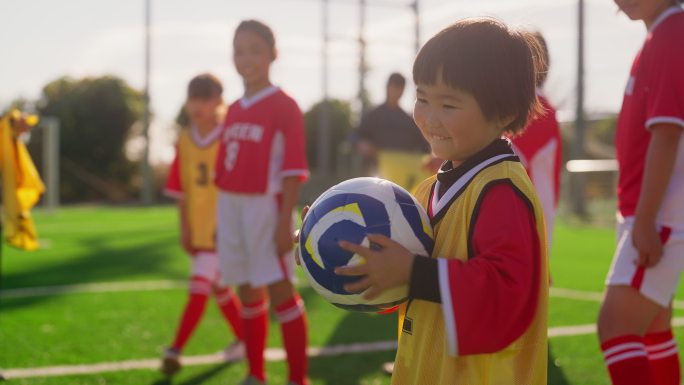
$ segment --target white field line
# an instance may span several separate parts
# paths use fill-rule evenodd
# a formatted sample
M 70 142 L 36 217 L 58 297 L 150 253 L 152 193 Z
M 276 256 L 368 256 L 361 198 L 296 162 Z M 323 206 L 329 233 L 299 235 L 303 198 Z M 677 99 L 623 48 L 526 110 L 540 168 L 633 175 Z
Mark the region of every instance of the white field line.
M 579 290 L 567 289 L 551 287 L 549 291 L 549 297 L 565 298 L 569 299 L 589 301 L 594 302 L 600 302 L 603 300 L 604 294 L 600 292 L 583 291 Z M 673 308 L 678 309 L 684 309 L 684 301 L 678 300 L 673 300 Z
M 57 376 L 92 374 L 106 372 L 123 371 L 139 369 L 158 369 L 160 365 L 160 359 L 153 359 L 131 360 L 115 362 L 108 362 L 84 365 L 69 365 L 32 368 L 10 369 L 2 372 L 2 376 L 6 379 Z M 323 347 L 310 347 L 307 354 L 311 357 L 320 357 L 347 354 L 386 351 L 396 349 L 398 343 L 394 340 L 366 343 L 361 343 Z M 183 365 L 188 366 L 215 364 L 227 362 L 222 352 L 214 354 L 183 357 L 182 361 Z M 264 354 L 267 361 L 280 361 L 286 359 L 286 352 L 280 348 L 268 348 Z
M 90 293 L 122 292 L 135 291 L 152 291 L 178 289 L 187 287 L 187 281 L 173 280 L 161 280 L 157 281 L 145 281 L 92 283 L 54 286 L 34 287 L 11 289 L 7 289 L 0 291 L 0 299 L 5 298 L 21 298 L 51 296 L 55 296 L 67 294 Z
M 157 370 L 160 365 L 160 359 L 156 358 L 151 359 L 131 360 L 78 365 L 67 365 L 47 367 L 25 368 L 18 368 L 6 370 L 0 373 L 5 379 L 78 375 L 135 370 Z M 393 340 L 367 343 L 360 343 L 322 347 L 309 347 L 308 352 L 309 357 L 316 357 L 333 356 L 347 354 L 376 352 L 389 351 L 397 348 L 397 342 Z M 548 329 L 549 338 L 595 334 L 596 328 L 594 324 L 554 327 Z M 213 354 L 182 357 L 183 366 L 192 366 L 218 364 L 232 361 L 226 359 L 222 352 Z M 286 357 L 286 352 L 280 348 L 268 348 L 264 354 L 267 361 L 283 361 Z M 673 319 L 672 325 L 676 327 L 684 327 L 684 317 Z
M 596 334 L 596 324 L 586 324 L 584 325 L 569 326 L 553 327 L 548 329 L 548 338 L 570 336 L 575 336 L 591 334 Z M 684 326 L 684 317 L 676 317 L 678 318 L 673 318 L 671 323 L 673 327 L 680 327 Z
M 67 294 L 92 293 L 120 292 L 131 291 L 149 291 L 181 289 L 187 287 L 187 282 L 180 280 L 158 280 L 156 281 L 138 281 L 106 282 L 51 286 L 21 288 L 0 290 L 0 298 L 21 298 L 51 296 L 55 296 Z M 601 302 L 604 293 L 559 288 L 551 287 L 549 293 L 551 297 L 556 297 L 580 300 Z M 675 301 L 679 307 L 684 308 L 684 303 L 681 301 Z
M 184 289 L 187 287 L 187 281 L 179 280 L 159 280 L 155 281 L 135 281 L 92 283 L 54 286 L 34 287 L 0 290 L 0 299 L 7 298 L 24 298 L 33 297 L 56 296 L 67 294 L 145 291 L 154 291 Z M 549 291 L 549 296 L 553 297 L 587 301 L 596 302 L 601 302 L 604 294 L 600 292 L 577 290 L 551 287 Z M 680 300 L 674 300 L 672 306 L 676 309 L 684 309 L 684 301 Z M 304 283 L 300 283 L 298 287 L 307 285 Z
M 156 291 L 184 289 L 188 287 L 188 282 L 183 280 L 159 280 L 155 281 L 138 281 L 106 282 L 64 285 L 20 288 L 0 290 L 0 299 L 7 298 L 18 298 L 41 297 L 58 296 L 68 294 L 95 293 L 122 292 L 149 291 Z M 295 285 L 298 287 L 305 287 L 306 283 L 303 282 Z

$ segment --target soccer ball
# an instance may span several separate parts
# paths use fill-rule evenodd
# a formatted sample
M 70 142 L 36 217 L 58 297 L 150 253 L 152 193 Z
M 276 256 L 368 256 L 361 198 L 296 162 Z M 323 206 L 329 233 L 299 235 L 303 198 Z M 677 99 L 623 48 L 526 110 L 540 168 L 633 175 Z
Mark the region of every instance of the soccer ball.
M 302 224 L 299 243 L 301 264 L 312 287 L 329 302 L 338 307 L 349 310 L 368 312 L 378 312 L 392 307 L 406 301 L 408 294 L 408 286 L 398 287 L 387 291 L 372 301 L 365 300 L 361 294 L 348 293 L 343 286 L 361 278 L 339 276 L 334 273 L 335 268 L 341 266 L 351 266 L 363 263 L 363 257 L 338 247 L 338 241 L 343 240 L 373 248 L 378 246 L 369 242 L 366 234 L 382 234 L 401 244 L 414 254 L 427 256 L 431 255 L 433 244 L 432 231 L 428 216 L 421 206 L 406 190 L 391 182 L 378 178 L 363 177 L 348 180 L 332 187 L 321 195 L 311 206 Z

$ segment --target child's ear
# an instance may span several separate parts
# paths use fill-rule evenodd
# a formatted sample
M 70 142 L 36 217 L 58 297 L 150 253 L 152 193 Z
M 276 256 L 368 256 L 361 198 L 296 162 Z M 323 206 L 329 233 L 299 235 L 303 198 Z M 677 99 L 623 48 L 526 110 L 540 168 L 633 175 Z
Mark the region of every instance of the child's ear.
M 273 48 L 272 51 L 272 60 L 270 61 L 274 62 L 277 58 L 278 56 L 278 52 L 276 48 Z

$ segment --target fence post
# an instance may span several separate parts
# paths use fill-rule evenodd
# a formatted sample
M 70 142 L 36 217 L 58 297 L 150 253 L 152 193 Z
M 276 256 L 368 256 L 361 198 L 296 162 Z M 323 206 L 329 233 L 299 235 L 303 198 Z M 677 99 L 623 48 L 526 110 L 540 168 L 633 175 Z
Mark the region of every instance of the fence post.
M 59 119 L 50 116 L 41 118 L 44 133 L 43 148 L 43 179 L 46 186 L 46 190 L 43 202 L 43 206 L 49 211 L 54 211 L 60 206 L 59 197 L 59 183 L 60 177 L 59 173 L 60 167 L 59 163 L 60 131 L 60 124 Z

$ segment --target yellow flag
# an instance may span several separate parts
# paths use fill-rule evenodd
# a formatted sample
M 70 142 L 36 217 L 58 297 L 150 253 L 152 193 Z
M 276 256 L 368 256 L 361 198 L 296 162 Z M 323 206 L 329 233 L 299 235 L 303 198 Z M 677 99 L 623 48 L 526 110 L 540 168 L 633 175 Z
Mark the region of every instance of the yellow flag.
M 2 190 L 3 204 L 2 211 L 3 229 L 5 238 L 10 245 L 26 250 L 34 250 L 38 248 L 37 233 L 30 214 L 30 210 L 37 202 L 45 188 L 24 143 L 16 139 L 12 123 L 22 117 L 18 110 L 13 110 L 0 119 L 0 168 L 2 172 Z M 24 121 L 30 126 L 37 124 L 39 120 L 34 116 L 26 116 Z

